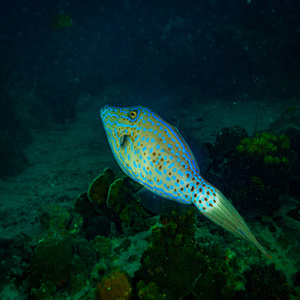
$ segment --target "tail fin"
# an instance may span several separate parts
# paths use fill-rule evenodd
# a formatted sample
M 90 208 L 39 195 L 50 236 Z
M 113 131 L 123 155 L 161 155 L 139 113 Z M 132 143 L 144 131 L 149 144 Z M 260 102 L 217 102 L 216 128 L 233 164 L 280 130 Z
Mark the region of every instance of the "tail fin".
M 271 256 L 256 239 L 253 235 L 245 222 L 237 211 L 221 192 L 218 190 L 216 190 L 217 197 L 217 201 L 213 206 L 206 210 L 200 210 L 203 214 L 211 220 L 225 229 L 242 238 L 246 240 L 250 243 L 256 246 L 266 257 L 271 259 Z

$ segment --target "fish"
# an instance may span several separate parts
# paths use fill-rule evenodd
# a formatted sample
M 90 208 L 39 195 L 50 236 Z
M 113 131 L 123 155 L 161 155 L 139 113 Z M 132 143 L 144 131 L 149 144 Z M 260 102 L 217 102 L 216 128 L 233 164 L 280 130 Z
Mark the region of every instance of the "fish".
M 184 204 L 193 204 L 206 217 L 215 223 L 258 248 L 265 257 L 272 258 L 269 253 L 256 239 L 239 213 L 224 195 L 215 187 L 202 177 L 200 168 L 193 152 L 178 130 L 154 112 L 143 106 L 121 107 L 113 107 L 107 105 L 100 109 L 100 115 L 111 150 L 115 159 L 120 167 L 130 178 L 139 183 L 146 189 L 158 196 Z

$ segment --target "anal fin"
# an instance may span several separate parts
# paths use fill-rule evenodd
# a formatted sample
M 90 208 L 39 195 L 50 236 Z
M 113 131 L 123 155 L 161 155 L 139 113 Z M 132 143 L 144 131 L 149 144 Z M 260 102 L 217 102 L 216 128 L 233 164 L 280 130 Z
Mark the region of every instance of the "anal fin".
M 176 202 L 175 202 L 160 196 L 143 187 L 141 190 L 134 194 L 135 197 L 140 198 L 141 204 L 143 207 L 152 212 L 155 214 L 162 214 L 166 215 L 170 214 L 173 210 L 177 210 L 177 204 L 181 204 Z

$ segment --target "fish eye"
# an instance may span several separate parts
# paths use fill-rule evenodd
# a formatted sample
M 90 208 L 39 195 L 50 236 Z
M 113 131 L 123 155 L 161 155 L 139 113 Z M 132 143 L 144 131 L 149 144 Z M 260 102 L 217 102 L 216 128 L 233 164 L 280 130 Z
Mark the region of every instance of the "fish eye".
M 136 110 L 131 110 L 129 114 L 129 116 L 131 120 L 135 120 L 136 119 L 138 115 L 138 111 Z

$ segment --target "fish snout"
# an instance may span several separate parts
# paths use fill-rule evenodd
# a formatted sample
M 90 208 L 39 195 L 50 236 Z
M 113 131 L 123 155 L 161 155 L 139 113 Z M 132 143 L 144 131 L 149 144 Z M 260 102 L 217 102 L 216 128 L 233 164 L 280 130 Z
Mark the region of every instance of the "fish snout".
M 110 108 L 110 106 L 108 105 L 106 105 L 100 109 L 100 114 L 104 113 L 104 112 Z

